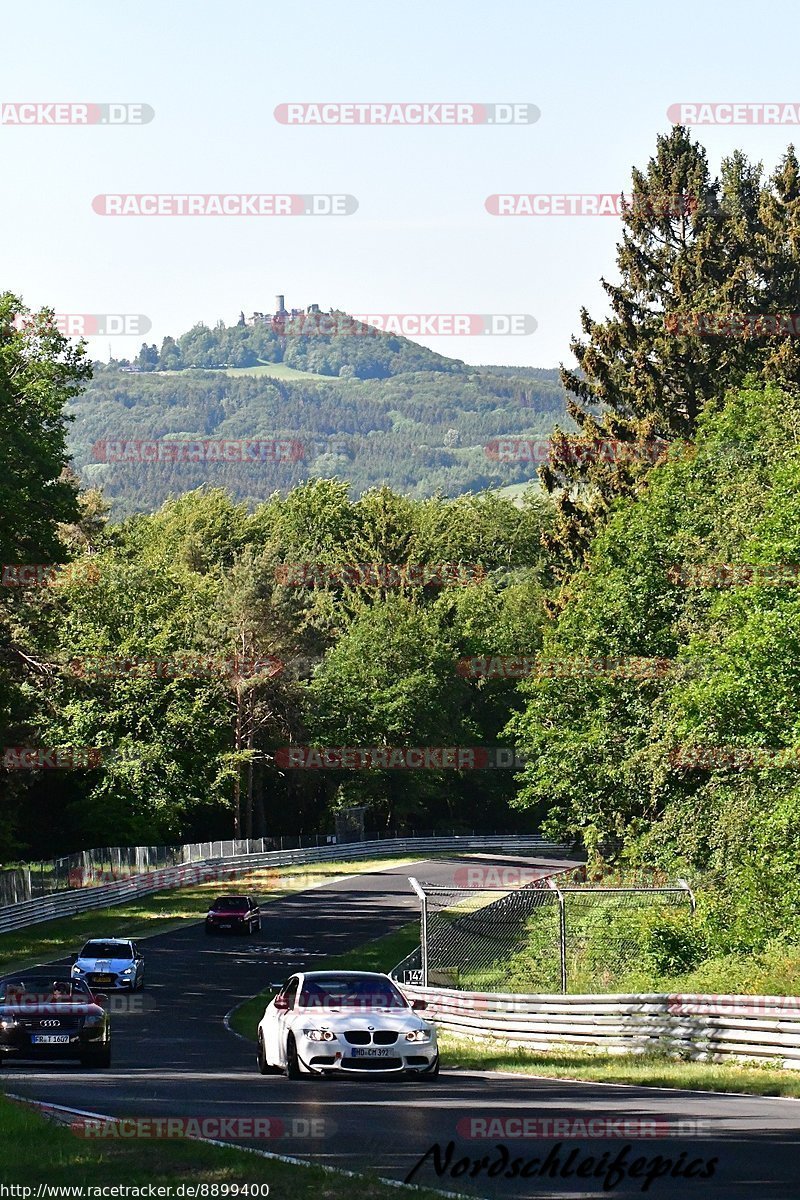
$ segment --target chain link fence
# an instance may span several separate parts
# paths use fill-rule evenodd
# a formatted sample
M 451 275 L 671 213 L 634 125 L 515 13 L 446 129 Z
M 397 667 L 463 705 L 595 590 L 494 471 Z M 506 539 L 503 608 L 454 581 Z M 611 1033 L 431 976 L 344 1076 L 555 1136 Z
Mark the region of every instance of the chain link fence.
M 667 954 L 670 945 L 684 937 L 694 912 L 694 898 L 686 883 L 661 886 L 602 886 L 574 881 L 573 871 L 557 871 L 520 886 L 442 887 L 411 881 L 421 901 L 421 947 L 395 968 L 395 976 L 405 982 L 479 992 L 536 993 L 593 993 L 629 990 L 649 964 L 655 968 L 659 950 Z

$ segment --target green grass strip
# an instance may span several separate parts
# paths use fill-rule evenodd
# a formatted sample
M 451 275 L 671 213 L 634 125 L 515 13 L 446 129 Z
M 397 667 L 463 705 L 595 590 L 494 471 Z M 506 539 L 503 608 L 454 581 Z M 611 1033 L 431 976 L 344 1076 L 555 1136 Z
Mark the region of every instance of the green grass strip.
M 184 1139 L 110 1138 L 99 1140 L 78 1137 L 67 1126 L 45 1118 L 33 1109 L 0 1096 L 0 1182 L 29 1188 L 41 1184 L 83 1187 L 108 1185 L 176 1187 L 180 1185 L 209 1185 L 206 1196 L 232 1200 L 234 1185 L 268 1184 L 274 1200 L 350 1200 L 354 1194 L 374 1200 L 397 1200 L 399 1190 L 373 1177 L 338 1175 L 316 1166 L 301 1166 L 266 1158 L 241 1149 Z M 415 1194 L 422 1200 L 433 1200 L 437 1193 L 421 1189 Z M 263 1147 L 271 1153 L 280 1154 L 280 1142 Z
M 687 1061 L 671 1058 L 664 1052 L 650 1052 L 642 1054 L 613 1055 L 600 1051 L 566 1048 L 562 1051 L 541 1051 L 511 1048 L 501 1041 L 473 1042 L 442 1031 L 439 1039 L 443 1054 L 449 1063 L 471 1071 L 505 1071 L 528 1075 L 593 1082 L 629 1084 L 636 1086 L 663 1087 L 713 1092 L 735 1092 L 766 1096 L 800 1097 L 800 1072 L 783 1069 L 773 1061 L 746 1063 L 714 1063 Z

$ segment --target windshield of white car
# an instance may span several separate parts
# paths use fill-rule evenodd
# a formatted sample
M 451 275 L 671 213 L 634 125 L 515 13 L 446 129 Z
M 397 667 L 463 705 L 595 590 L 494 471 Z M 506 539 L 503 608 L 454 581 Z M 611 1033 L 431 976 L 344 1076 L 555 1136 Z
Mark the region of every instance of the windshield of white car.
M 361 1008 L 366 1009 L 401 1008 L 406 1009 L 408 1005 L 399 990 L 388 980 L 340 976 L 319 980 L 305 979 L 299 998 L 299 1007 L 306 1008 L 322 1007 L 327 1008 Z
M 79 957 L 89 959 L 123 959 L 128 960 L 133 958 L 133 952 L 130 945 L 96 941 L 91 941 L 84 946 Z

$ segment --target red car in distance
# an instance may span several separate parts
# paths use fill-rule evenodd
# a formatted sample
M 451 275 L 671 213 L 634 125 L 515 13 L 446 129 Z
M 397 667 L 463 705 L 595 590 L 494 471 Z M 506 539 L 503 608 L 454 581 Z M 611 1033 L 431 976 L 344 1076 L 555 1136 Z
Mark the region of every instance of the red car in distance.
M 261 930 L 261 916 L 259 907 L 255 898 L 249 895 L 219 896 L 209 908 L 205 921 L 205 931 L 207 935 L 224 932 L 254 933 Z

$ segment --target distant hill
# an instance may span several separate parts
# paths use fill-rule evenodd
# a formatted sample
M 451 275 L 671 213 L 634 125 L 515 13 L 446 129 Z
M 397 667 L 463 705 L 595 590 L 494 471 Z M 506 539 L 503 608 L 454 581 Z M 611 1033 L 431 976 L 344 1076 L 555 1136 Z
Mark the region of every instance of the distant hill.
M 417 498 L 439 492 L 450 496 L 536 480 L 535 464 L 495 462 L 484 450 L 488 442 L 502 435 L 545 437 L 556 422 L 566 428 L 565 395 L 556 370 L 469 366 L 405 339 L 377 331 L 336 336 L 280 334 L 267 322 L 259 325 L 196 327 L 177 339 L 165 338 L 160 349 L 144 346 L 136 361 L 96 364 L 95 378 L 71 406 L 70 442 L 75 468 L 85 483 L 103 487 L 117 517 L 157 508 L 166 497 L 207 483 L 228 488 L 234 496 L 251 504 L 311 476 L 337 476 L 349 480 L 354 496 L 382 482 Z M 263 460 L 247 462 L 225 457 L 236 439 L 258 439 Z M 205 448 L 168 448 L 166 441 L 207 442 Z M 270 439 L 283 439 L 276 461 L 269 451 Z
M 284 311 L 273 315 L 254 314 L 248 323 L 242 313 L 239 323 L 228 327 L 221 322 L 212 328 L 200 323 L 178 338 L 165 337 L 160 348 L 144 345 L 132 366 L 139 371 L 235 368 L 247 368 L 270 363 L 282 363 L 291 368 L 331 377 L 382 378 L 415 371 L 459 371 L 465 364 L 436 353 L 406 338 L 386 333 L 339 311 L 303 313 L 297 310 L 288 313 Z

